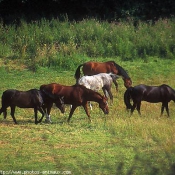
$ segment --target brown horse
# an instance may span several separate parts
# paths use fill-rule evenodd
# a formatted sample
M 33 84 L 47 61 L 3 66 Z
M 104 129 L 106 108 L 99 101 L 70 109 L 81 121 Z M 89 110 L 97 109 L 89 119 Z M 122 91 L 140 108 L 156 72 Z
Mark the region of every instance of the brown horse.
M 175 90 L 173 89 L 169 86 L 165 84 L 158 86 L 149 86 L 142 84 L 136 86 L 128 88 L 125 92 L 124 97 L 124 101 L 127 108 L 127 109 L 131 109 L 131 116 L 135 109 L 135 107 L 140 115 L 141 115 L 140 110 L 141 105 L 141 101 L 146 101 L 152 103 L 157 103 L 161 102 L 162 103 L 161 110 L 161 116 L 163 113 L 165 108 L 168 116 L 169 116 L 169 111 L 168 104 L 172 99 L 175 103 Z M 133 104 L 132 106 L 130 102 L 131 98 L 133 100 Z
M 43 118 L 45 113 L 47 114 L 46 110 L 47 108 L 51 108 L 53 106 L 49 106 L 47 105 L 55 103 L 57 107 L 61 110 L 62 113 L 64 113 L 64 103 L 62 99 L 63 98 L 58 97 L 57 101 L 55 101 L 49 98 L 42 92 L 36 89 L 32 89 L 27 91 L 21 91 L 13 89 L 9 89 L 5 91 L 4 91 L 2 95 L 2 101 L 1 99 L 2 106 L 0 110 L 0 116 L 2 112 L 4 116 L 4 119 L 6 119 L 7 115 L 7 108 L 9 107 L 11 108 L 11 112 L 10 113 L 12 117 L 15 124 L 17 124 L 17 122 L 14 113 L 15 115 L 15 109 L 16 107 L 23 108 L 32 108 L 34 109 L 35 119 L 35 124 L 37 124 L 41 122 Z M 42 115 L 42 116 L 40 120 L 38 122 L 37 116 L 37 112 L 39 111 Z M 49 112 L 50 114 L 50 111 Z
M 116 74 L 122 76 L 124 82 L 124 86 L 127 88 L 131 87 L 132 85 L 132 81 L 131 79 L 125 70 L 120 66 L 113 61 L 102 62 L 95 62 L 89 61 L 91 62 L 82 63 L 84 64 L 79 65 L 75 73 L 75 78 L 77 82 L 80 77 L 80 67 L 82 67 L 82 71 L 84 75 L 93 75 L 101 73 L 111 73 Z M 116 85 L 116 89 L 118 89 L 118 85 L 116 82 L 115 87 Z
M 91 121 L 90 114 L 89 114 L 87 105 L 88 101 L 94 101 L 98 103 L 99 103 L 99 107 L 100 107 L 106 115 L 107 113 L 108 115 L 109 111 L 107 103 L 107 98 L 96 92 L 81 85 L 66 86 L 59 84 L 54 83 L 46 85 L 41 85 L 40 88 L 41 92 L 42 91 L 50 97 L 54 99 L 55 101 L 58 97 L 59 96 L 63 96 L 64 98 L 64 103 L 72 105 L 69 116 L 67 121 L 69 122 L 75 110 L 78 106 L 83 106 L 86 113 L 89 119 L 89 121 Z

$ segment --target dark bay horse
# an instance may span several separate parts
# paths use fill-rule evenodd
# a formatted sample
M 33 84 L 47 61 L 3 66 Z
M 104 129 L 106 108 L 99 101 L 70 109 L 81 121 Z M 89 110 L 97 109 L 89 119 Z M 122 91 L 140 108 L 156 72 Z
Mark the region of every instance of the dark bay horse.
M 75 110 L 78 106 L 83 106 L 86 113 L 89 119 L 89 121 L 91 121 L 90 114 L 89 114 L 87 105 L 88 101 L 94 101 L 98 103 L 100 108 L 101 108 L 106 115 L 107 113 L 108 115 L 109 111 L 107 103 L 107 98 L 96 92 L 81 85 L 66 86 L 64 85 L 53 83 L 52 84 L 42 85 L 41 84 L 40 90 L 45 92 L 46 93 L 55 100 L 59 97 L 57 96 L 63 96 L 64 98 L 64 103 L 72 105 L 72 107 L 70 111 L 69 116 L 67 121 L 69 122 Z
M 48 107 L 46 102 L 49 100 L 50 102 L 51 100 L 52 99 L 48 99 L 48 97 L 42 92 L 36 89 L 32 89 L 27 91 L 21 91 L 13 89 L 9 89 L 5 91 L 4 91 L 2 95 L 2 101 L 1 99 L 2 107 L 0 110 L 0 114 L 3 112 L 5 119 L 7 116 L 7 108 L 10 107 L 11 109 L 11 115 L 15 124 L 18 124 L 14 115 L 16 106 L 20 108 L 32 108 L 34 109 L 35 119 L 35 124 L 37 124 L 41 122 L 46 112 L 46 108 Z M 56 103 L 56 106 L 60 108 L 61 111 L 64 111 L 64 104 L 61 98 L 59 98 Z M 41 119 L 38 122 L 37 117 L 37 111 L 39 111 L 42 115 Z
M 161 115 L 163 114 L 164 108 L 165 108 L 168 115 L 169 117 L 169 111 L 168 104 L 172 99 L 175 103 L 175 90 L 173 89 L 169 86 L 165 84 L 158 86 L 149 86 L 141 84 L 133 87 L 128 88 L 125 92 L 124 97 L 124 101 L 127 108 L 127 109 L 131 109 L 131 116 L 136 107 L 139 114 L 141 115 L 140 111 L 141 101 L 146 101 L 152 103 L 156 103 L 160 102 L 162 103 L 161 110 Z M 133 101 L 133 106 L 131 105 L 130 100 L 131 98 Z
M 80 65 L 78 67 L 76 70 L 75 75 L 74 75 L 77 82 L 80 77 L 81 73 L 80 74 L 80 69 L 82 66 L 82 71 L 84 75 L 95 75 L 101 73 L 111 73 L 116 74 L 122 76 L 124 82 L 124 86 L 127 88 L 132 86 L 132 81 L 128 74 L 127 73 L 124 69 L 113 61 L 101 62 L 95 62 L 89 61 L 91 62 L 87 62 Z M 118 84 L 115 84 L 116 88 L 117 90 L 118 88 Z

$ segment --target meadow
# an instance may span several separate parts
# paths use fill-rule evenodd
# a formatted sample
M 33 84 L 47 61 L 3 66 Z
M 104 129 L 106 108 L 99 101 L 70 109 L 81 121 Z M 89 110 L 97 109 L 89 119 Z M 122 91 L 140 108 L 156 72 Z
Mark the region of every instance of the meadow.
M 122 78 L 118 79 L 119 89 L 117 93 L 113 85 L 114 104 L 109 106 L 110 113 L 105 116 L 96 103 L 93 103 L 93 109 L 91 112 L 92 123 L 89 123 L 83 108 L 79 107 L 72 116 L 70 124 L 66 122 L 70 110 L 70 106 L 66 106 L 66 111 L 63 115 L 54 105 L 51 112 L 52 124 L 43 123 L 36 125 L 34 123 L 34 114 L 32 109 L 21 109 L 17 108 L 15 113 L 18 125 L 14 125 L 8 108 L 8 115 L 5 121 L 2 114 L 0 117 L 0 174 L 91 174 L 95 175 L 102 174 L 106 175 L 110 174 L 121 175 L 160 175 L 164 174 L 173 175 L 175 170 L 175 104 L 171 101 L 169 105 L 170 111 L 170 118 L 167 118 L 166 113 L 160 118 L 160 111 L 161 103 L 153 104 L 142 102 L 141 110 L 142 116 L 138 115 L 136 110 L 131 118 L 125 108 L 123 97 L 125 90 Z M 141 84 L 154 85 L 167 84 L 175 89 L 175 64 L 174 60 L 175 56 L 175 26 L 174 19 L 160 19 L 153 24 L 140 22 L 135 27 L 132 20 L 118 22 L 114 21 L 110 23 L 93 19 L 87 19 L 77 22 L 70 22 L 65 18 L 64 22 L 57 19 L 36 21 L 28 23 L 22 20 L 20 26 L 10 25 L 5 26 L 0 23 L 0 74 L 1 78 L 0 91 L 0 95 L 7 89 L 28 90 L 34 88 L 38 89 L 40 85 L 55 82 L 66 85 L 71 85 L 75 84 L 74 73 L 78 65 L 89 60 L 98 61 L 102 61 L 113 60 L 124 68 L 128 73 L 132 79 L 134 85 Z
M 167 118 L 166 112 L 162 117 L 159 117 L 161 104 L 152 104 L 143 102 L 141 108 L 142 117 L 140 117 L 136 110 L 131 118 L 125 108 L 123 99 L 123 95 L 126 89 L 123 84 L 123 79 L 118 79 L 119 91 L 116 93 L 113 85 L 114 104 L 109 106 L 110 113 L 105 116 L 96 103 L 93 103 L 93 110 L 91 111 L 92 123 L 88 123 L 88 119 L 82 107 L 80 107 L 76 110 L 69 125 L 66 121 L 69 113 L 70 107 L 66 105 L 66 112 L 63 114 L 54 106 L 51 112 L 53 124 L 48 124 L 44 122 L 35 126 L 34 121 L 33 109 L 23 109 L 17 108 L 15 114 L 19 125 L 14 125 L 8 109 L 8 115 L 6 121 L 1 114 L 0 121 L 0 174 L 14 174 L 16 173 L 31 174 L 114 174 L 118 175 L 145 174 L 145 175 L 152 174 L 173 174 L 175 167 L 175 134 L 175 105 L 172 101 L 169 105 L 170 111 L 170 118 Z M 7 65 L 4 59 L 1 59 L 0 68 L 1 81 L 0 94 L 5 90 L 11 88 L 15 88 L 19 90 L 27 90 L 33 88 L 38 88 L 42 84 L 56 82 L 67 85 L 73 85 L 75 82 L 74 75 L 74 71 L 64 71 L 54 68 L 47 68 L 39 67 L 36 72 L 33 72 L 20 63 L 15 60 L 10 60 Z M 112 59 L 127 70 L 133 81 L 133 86 L 142 83 L 152 85 L 168 84 L 172 87 L 175 87 L 175 72 L 173 71 L 175 64 L 172 60 L 162 60 L 158 58 L 152 58 L 147 62 L 141 60 L 135 61 L 122 61 L 119 59 Z M 98 61 L 104 61 L 101 57 Z M 111 60 L 110 57 L 104 60 Z

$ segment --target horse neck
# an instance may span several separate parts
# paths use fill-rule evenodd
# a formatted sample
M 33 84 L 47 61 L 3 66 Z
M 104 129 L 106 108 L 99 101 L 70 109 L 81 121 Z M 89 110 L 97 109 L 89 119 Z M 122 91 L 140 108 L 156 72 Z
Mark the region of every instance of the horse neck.
M 99 103 L 101 101 L 102 97 L 98 92 L 90 91 L 94 93 L 88 93 L 87 96 L 87 101 L 93 101 Z
M 115 63 L 115 65 L 118 70 L 118 75 L 120 75 L 125 79 L 130 79 L 129 75 L 127 73 L 122 67 Z

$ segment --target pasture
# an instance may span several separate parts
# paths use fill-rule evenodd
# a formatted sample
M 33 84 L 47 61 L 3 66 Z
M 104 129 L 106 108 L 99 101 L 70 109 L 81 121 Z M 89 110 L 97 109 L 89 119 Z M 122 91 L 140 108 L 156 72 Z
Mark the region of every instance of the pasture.
M 94 109 L 90 111 L 92 123 L 89 123 L 83 108 L 77 108 L 71 119 L 70 125 L 66 121 L 71 107 L 66 106 L 66 111 L 63 115 L 56 107 L 53 107 L 51 112 L 52 124 L 48 124 L 44 122 L 35 126 L 34 122 L 33 109 L 24 109 L 16 108 L 16 118 L 19 124 L 15 126 L 8 110 L 7 120 L 3 120 L 3 115 L 0 116 L 0 175 L 4 171 L 7 173 L 11 171 L 14 173 L 19 171 L 28 174 L 91 174 L 96 175 L 101 174 L 130 175 L 167 174 L 171 175 L 175 172 L 175 104 L 171 101 L 169 105 L 170 115 L 168 119 L 166 113 L 160 118 L 160 109 L 161 103 L 153 104 L 142 102 L 141 112 L 142 116 L 140 117 L 136 110 L 130 118 L 124 103 L 123 96 L 126 89 L 123 84 L 123 80 L 118 78 L 119 89 L 117 94 L 113 85 L 112 90 L 114 98 L 114 104 L 109 106 L 109 114 L 105 116 L 96 103 L 92 103 Z M 75 84 L 74 71 L 61 71 L 55 68 L 38 68 L 36 72 L 32 72 L 16 61 L 10 60 L 6 65 L 1 58 L 0 67 L 1 82 L 0 89 L 0 94 L 7 89 L 11 88 L 25 91 L 34 88 L 39 89 L 41 84 L 48 84 L 54 82 L 66 85 L 71 85 Z M 113 60 L 127 70 L 133 82 L 133 85 L 144 83 L 150 85 L 168 84 L 175 89 L 175 70 L 174 72 L 175 63 L 171 60 L 163 60 L 156 58 L 149 58 L 146 62 L 139 60 L 122 62 L 120 59 L 103 59 L 99 58 L 98 61 Z

